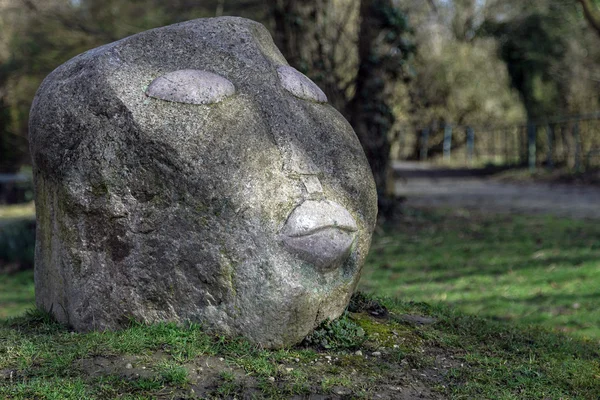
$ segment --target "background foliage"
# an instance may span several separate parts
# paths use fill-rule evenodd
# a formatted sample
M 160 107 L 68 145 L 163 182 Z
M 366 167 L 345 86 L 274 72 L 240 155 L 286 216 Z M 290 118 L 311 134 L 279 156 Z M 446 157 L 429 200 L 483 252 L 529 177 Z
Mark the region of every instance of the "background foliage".
M 155 0 L 0 0 L 0 168 L 0 172 L 12 172 L 29 163 L 27 147 L 27 121 L 31 101 L 42 79 L 57 66 L 83 51 L 150 28 L 200 17 L 236 15 L 252 18 L 265 24 L 292 65 L 309 76 L 323 88 L 332 104 L 350 120 L 362 142 L 372 167 L 382 199 L 390 195 L 390 162 L 393 157 L 419 158 L 418 132 L 426 128 L 430 130 L 430 154 L 441 153 L 444 125 L 488 125 L 511 124 L 563 115 L 583 114 L 600 110 L 600 10 L 598 0 L 538 0 L 525 2 L 514 0 L 273 0 L 266 3 L 258 0 L 177 0 L 166 2 Z

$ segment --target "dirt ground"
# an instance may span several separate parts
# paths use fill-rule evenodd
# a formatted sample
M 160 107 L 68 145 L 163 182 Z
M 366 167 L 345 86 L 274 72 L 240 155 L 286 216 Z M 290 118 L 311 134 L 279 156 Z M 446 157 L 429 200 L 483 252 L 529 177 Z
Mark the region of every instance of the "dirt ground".
M 536 183 L 529 182 L 519 183 L 507 182 L 499 179 L 492 174 L 474 170 L 466 170 L 444 169 L 421 163 L 397 163 L 395 167 L 396 177 L 396 194 L 404 198 L 407 206 L 417 208 L 458 208 L 476 211 L 500 212 L 534 214 L 543 214 L 580 219 L 600 219 L 600 186 L 557 183 Z

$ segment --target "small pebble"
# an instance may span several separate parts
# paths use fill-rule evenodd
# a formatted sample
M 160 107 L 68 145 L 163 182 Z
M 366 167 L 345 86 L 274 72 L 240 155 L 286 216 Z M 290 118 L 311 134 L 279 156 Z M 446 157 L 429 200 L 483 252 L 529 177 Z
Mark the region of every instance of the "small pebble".
M 268 381 L 271 382 L 275 382 L 275 378 L 273 377 L 268 377 Z
M 295 369 L 293 368 L 286 368 L 286 370 L 285 368 L 286 372 L 290 373 L 291 372 Z
M 333 392 L 338 395 L 342 396 L 346 396 L 351 394 L 352 392 L 350 389 L 342 387 L 335 387 L 334 389 L 333 387 Z
M 130 363 L 127 363 L 125 367 L 127 369 L 132 369 L 133 367 L 134 366 Z
M 296 362 L 300 362 L 300 359 L 298 358 L 294 358 L 295 363 Z
M 363 354 L 361 350 L 357 350 L 354 354 L 358 356 L 362 356 Z
M 399 345 L 395 345 L 397 344 L 393 345 L 394 350 L 395 349 L 398 349 L 399 347 Z
M 323 358 L 328 359 L 326 360 L 331 361 L 332 357 L 328 355 Z
M 372 353 L 372 356 L 377 357 L 381 356 L 382 353 L 380 351 L 376 351 Z
M 219 361 L 223 362 L 224 360 L 225 359 L 221 357 L 220 359 L 219 357 Z

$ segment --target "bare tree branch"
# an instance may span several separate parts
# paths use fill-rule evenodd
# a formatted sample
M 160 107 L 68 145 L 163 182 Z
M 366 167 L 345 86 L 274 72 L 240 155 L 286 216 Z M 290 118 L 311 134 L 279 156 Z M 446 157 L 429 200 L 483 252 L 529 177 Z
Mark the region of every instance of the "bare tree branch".
M 428 0 L 428 3 L 430 7 L 435 14 L 438 14 L 438 8 L 435 2 L 435 0 Z

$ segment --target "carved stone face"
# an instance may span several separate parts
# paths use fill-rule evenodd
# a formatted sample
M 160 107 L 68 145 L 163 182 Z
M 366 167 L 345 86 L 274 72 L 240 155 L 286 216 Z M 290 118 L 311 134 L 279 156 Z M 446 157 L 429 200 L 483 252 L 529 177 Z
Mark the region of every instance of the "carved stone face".
M 42 83 L 32 110 L 30 138 L 35 167 L 38 220 L 38 241 L 36 249 L 36 298 L 39 305 L 80 330 L 116 328 L 132 317 L 146 321 L 200 321 L 208 328 L 243 336 L 268 348 L 297 343 L 324 319 L 339 317 L 356 287 L 376 218 L 376 194 L 371 173 L 357 138 L 348 123 L 327 102 L 326 96 L 314 83 L 286 63 L 263 26 L 245 19 L 227 17 L 193 21 L 145 32 L 80 55 L 57 69 Z

